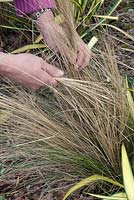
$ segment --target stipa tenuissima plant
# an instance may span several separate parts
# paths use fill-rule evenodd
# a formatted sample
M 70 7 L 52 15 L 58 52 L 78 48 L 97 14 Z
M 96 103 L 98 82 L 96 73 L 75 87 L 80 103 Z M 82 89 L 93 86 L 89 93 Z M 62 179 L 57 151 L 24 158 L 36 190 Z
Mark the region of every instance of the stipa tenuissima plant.
M 45 98 L 42 102 L 38 103 L 34 101 L 32 96 L 23 91 L 16 88 L 12 88 L 16 94 L 12 95 L 9 95 L 10 93 L 7 88 L 7 94 L 1 92 L 0 99 L 0 106 L 4 113 L 8 118 L 2 123 L 0 135 L 2 143 L 2 152 L 0 158 L 2 162 L 2 166 L 5 170 L 4 174 L 2 178 L 6 176 L 11 176 L 14 172 L 27 170 L 40 171 L 49 175 L 47 177 L 50 182 L 54 179 L 59 180 L 69 181 L 89 176 L 91 174 L 100 173 L 110 177 L 119 177 L 121 173 L 119 164 L 120 156 L 120 147 L 122 140 L 126 139 L 125 131 L 128 115 L 128 109 L 126 97 L 126 91 L 122 79 L 119 74 L 113 48 L 105 42 L 105 51 L 98 54 L 92 61 L 89 68 L 88 68 L 83 72 L 77 74 L 77 79 L 62 78 L 58 79 L 59 83 L 59 87 L 56 89 L 52 88 L 53 98 Z M 48 173 L 53 174 L 51 177 Z M 7 145 L 4 145 L 9 141 Z

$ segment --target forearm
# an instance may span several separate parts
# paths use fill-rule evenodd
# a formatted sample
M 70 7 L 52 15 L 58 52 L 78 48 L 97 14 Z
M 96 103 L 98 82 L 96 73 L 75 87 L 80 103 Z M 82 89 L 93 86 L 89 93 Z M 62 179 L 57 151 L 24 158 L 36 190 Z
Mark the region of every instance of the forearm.
M 11 57 L 14 55 L 3 53 L 4 52 L 0 52 L 0 75 L 5 75 L 8 71 L 10 63 Z

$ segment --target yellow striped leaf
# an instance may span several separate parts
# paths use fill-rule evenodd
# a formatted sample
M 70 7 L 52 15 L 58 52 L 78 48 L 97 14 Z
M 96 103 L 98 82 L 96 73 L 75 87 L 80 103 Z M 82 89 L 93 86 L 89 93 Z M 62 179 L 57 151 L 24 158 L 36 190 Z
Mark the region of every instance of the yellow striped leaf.
M 89 177 L 85 179 L 84 179 L 78 183 L 68 190 L 68 191 L 63 199 L 64 200 L 66 200 L 72 193 L 81 188 L 84 186 L 88 185 L 90 183 L 98 181 L 104 181 L 112 184 L 123 188 L 123 185 L 118 182 L 111 179 L 107 177 L 105 177 L 98 175 L 94 175 Z
M 44 44 L 33 44 L 31 45 L 27 45 L 18 49 L 15 50 L 10 53 L 15 54 L 16 54 L 25 52 L 29 50 L 38 49 L 44 48 L 47 46 Z
M 128 198 L 128 200 L 134 200 L 134 179 L 132 171 L 128 157 L 125 146 L 123 144 L 122 146 L 122 165 L 123 179 L 125 191 Z
M 125 193 L 118 193 L 111 196 L 97 195 L 93 195 L 95 194 L 87 193 L 94 197 L 105 200 L 127 200 L 127 197 Z
M 134 103 L 130 90 L 127 88 L 129 88 L 128 84 L 128 80 L 126 76 L 126 80 L 127 94 L 127 98 L 130 110 L 130 113 L 133 119 L 134 119 Z

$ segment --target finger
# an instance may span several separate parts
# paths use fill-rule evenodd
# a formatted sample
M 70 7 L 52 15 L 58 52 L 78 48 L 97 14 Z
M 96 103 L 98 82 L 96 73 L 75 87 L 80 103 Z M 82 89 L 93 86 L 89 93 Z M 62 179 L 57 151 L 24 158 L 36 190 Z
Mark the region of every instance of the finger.
M 41 86 L 34 85 L 30 85 L 32 86 L 27 87 L 33 90 L 34 91 L 38 90 Z
M 45 70 L 41 75 L 40 77 L 40 81 L 41 85 L 40 86 L 46 85 L 51 86 L 56 86 L 57 85 L 57 81 L 53 78 L 55 77 L 50 76 Z
M 84 59 L 84 51 L 83 53 L 82 49 L 79 49 L 77 56 L 76 68 L 77 70 L 83 65 Z
M 85 54 L 84 59 L 84 61 L 81 67 L 81 69 L 82 69 L 86 68 L 89 64 L 90 58 L 91 60 L 91 56 L 89 54 Z
M 64 72 L 56 67 L 52 65 L 48 64 L 45 62 L 43 63 L 44 67 L 43 65 L 42 70 L 47 72 L 50 76 L 55 77 L 60 77 L 64 75 Z

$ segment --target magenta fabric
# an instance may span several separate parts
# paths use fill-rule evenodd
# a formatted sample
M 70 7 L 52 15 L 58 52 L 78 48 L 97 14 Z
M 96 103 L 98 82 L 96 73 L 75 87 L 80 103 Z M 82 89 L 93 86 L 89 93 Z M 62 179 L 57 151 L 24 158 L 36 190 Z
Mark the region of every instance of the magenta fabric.
M 31 13 L 39 10 L 43 8 L 55 8 L 56 6 L 55 0 L 14 0 L 14 3 L 16 7 L 17 15 L 23 15 Z

